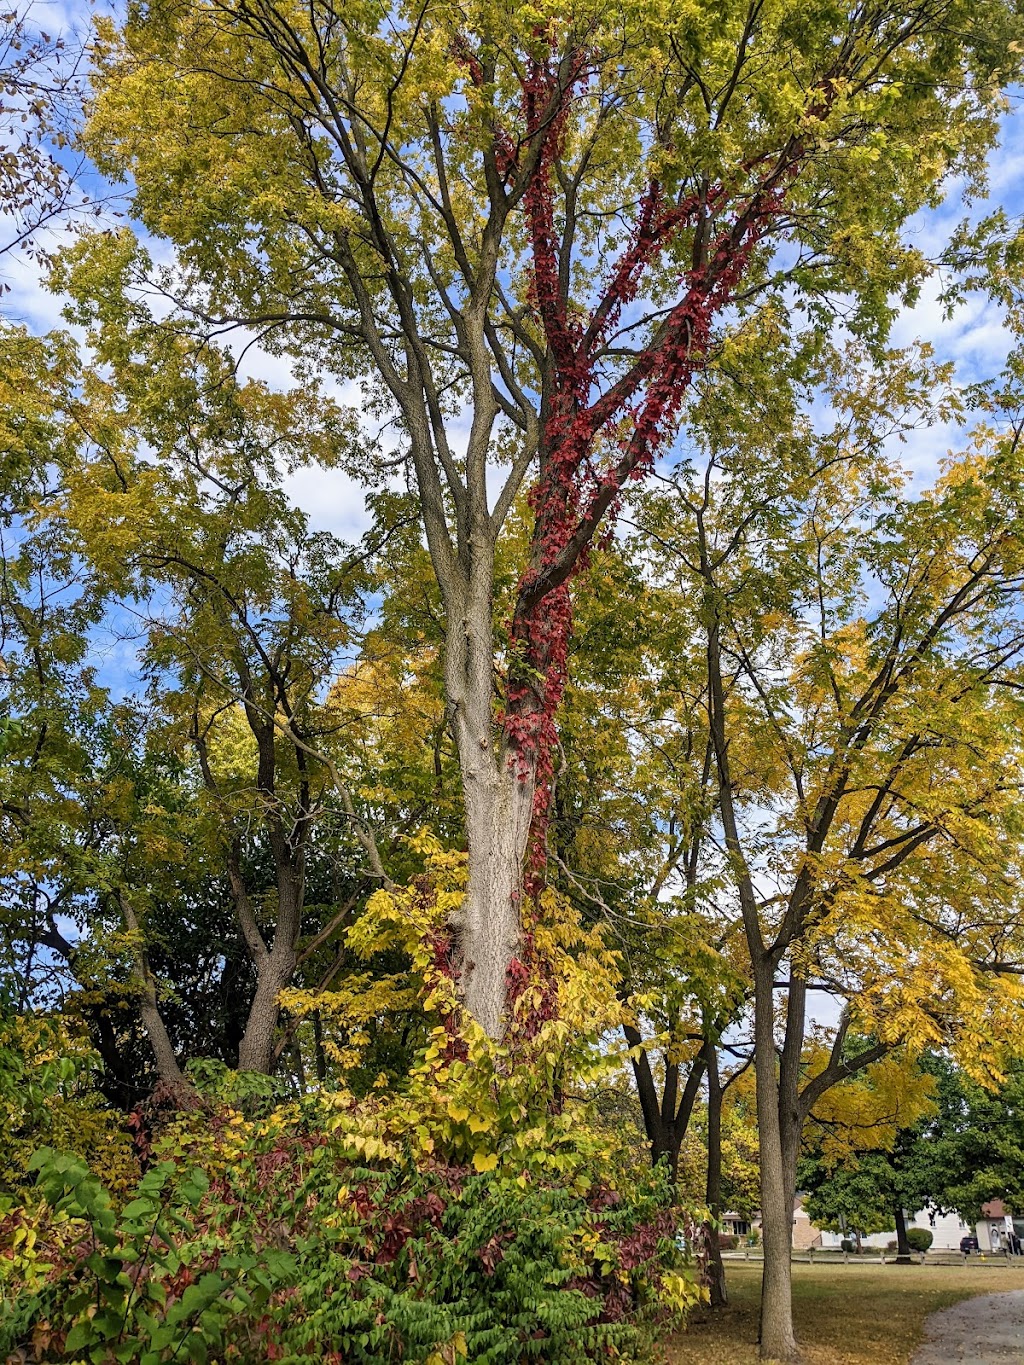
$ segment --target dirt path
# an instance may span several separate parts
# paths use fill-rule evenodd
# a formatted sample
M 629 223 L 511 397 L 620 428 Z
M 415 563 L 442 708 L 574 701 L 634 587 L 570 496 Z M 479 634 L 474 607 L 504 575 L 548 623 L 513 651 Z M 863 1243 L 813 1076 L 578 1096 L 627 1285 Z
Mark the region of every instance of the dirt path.
M 925 1342 L 911 1358 L 910 1365 L 1011 1365 L 1020 1365 L 1024 1360 L 1024 1289 L 1007 1293 L 990 1294 L 970 1299 L 933 1314 L 925 1322 Z

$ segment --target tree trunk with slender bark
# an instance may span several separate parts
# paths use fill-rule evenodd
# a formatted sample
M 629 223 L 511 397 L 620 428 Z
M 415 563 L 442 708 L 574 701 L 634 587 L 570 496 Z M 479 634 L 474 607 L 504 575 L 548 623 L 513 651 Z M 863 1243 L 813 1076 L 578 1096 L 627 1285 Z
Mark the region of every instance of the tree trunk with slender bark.
M 183 1098 L 192 1093 L 192 1087 L 180 1067 L 174 1048 L 160 1012 L 155 980 L 142 936 L 140 925 L 129 895 L 123 889 L 119 894 L 119 902 L 126 926 L 136 940 L 135 953 L 140 982 L 139 1014 L 153 1053 L 160 1081 L 176 1095 Z
M 721 1252 L 719 1225 L 722 1210 L 721 1201 L 722 1150 L 721 1141 L 722 1088 L 719 1074 L 717 1049 L 709 1039 L 705 1044 L 704 1055 L 708 1086 L 708 1108 L 706 1201 L 711 1218 L 705 1230 L 708 1253 L 708 1274 L 710 1301 L 713 1308 L 725 1306 L 728 1301 L 724 1265 Z
M 754 1047 L 759 1139 L 764 1263 L 761 1308 L 760 1351 L 763 1360 L 799 1361 L 792 1316 L 791 1257 L 797 1162 L 803 1123 L 826 1090 L 883 1057 L 892 1044 L 872 1044 L 848 1058 L 844 1051 L 851 1018 L 848 1011 L 842 1016 L 826 1067 L 805 1082 L 802 1074 L 807 1018 L 807 982 L 790 962 L 781 1048 L 776 1039 L 776 974 L 816 913 L 816 894 L 810 862 L 798 871 L 788 895 L 780 923 L 773 911 L 769 940 L 761 916 L 761 905 L 747 858 L 734 794 L 737 789 L 730 759 L 730 737 L 722 659 L 723 598 L 717 582 L 702 508 L 695 511 L 707 620 L 706 649 L 710 729 L 718 777 L 719 805 L 725 845 L 733 866 L 752 974 L 754 997 Z M 848 775 L 848 767 L 819 800 L 807 836 L 807 853 L 820 855 L 839 804 L 838 790 Z
M 320 1010 L 316 1010 L 312 1016 L 314 1043 L 315 1070 L 318 1084 L 322 1086 L 327 1082 L 327 1062 L 323 1039 L 323 1030 Z
M 737 888 L 752 970 L 754 993 L 754 1043 L 757 1113 L 760 1155 L 760 1184 L 764 1265 L 763 1272 L 759 1338 L 761 1359 L 785 1361 L 799 1360 L 792 1318 L 791 1271 L 792 1232 L 797 1150 L 800 1127 L 796 1086 L 803 1035 L 794 1029 L 802 1000 L 789 999 L 786 1042 L 781 1059 L 777 1054 L 775 1032 L 775 971 L 782 953 L 778 945 L 765 944 L 753 881 L 746 863 L 735 803 L 722 665 L 721 600 L 714 577 L 703 513 L 699 511 L 696 519 L 708 614 L 706 653 L 708 674 L 709 718 L 719 782 L 720 809 L 726 846 L 737 867 Z
M 912 1250 L 908 1238 L 907 1231 L 906 1214 L 901 1204 L 898 1200 L 894 1208 L 895 1225 L 897 1236 L 897 1264 L 912 1265 Z
M 124 996 L 109 994 L 97 998 L 93 995 L 90 1003 L 84 1006 L 84 1015 L 88 1022 L 90 1037 L 103 1063 L 96 1086 L 112 1106 L 129 1113 L 145 1097 L 146 1089 L 140 1082 L 138 1067 L 125 1052 L 121 1035 L 114 1025 L 114 1014 L 126 1008 Z M 79 975 L 80 952 L 77 946 L 68 940 L 52 917 L 37 941 L 60 956 L 76 980 L 83 986 L 87 983 L 91 994 L 95 988 L 95 983 Z
M 755 965 L 755 1062 L 760 1163 L 760 1180 L 763 1253 L 764 1257 L 759 1338 L 761 1359 L 787 1362 L 799 1360 L 792 1315 L 791 1265 L 796 1155 L 790 1133 L 786 1133 L 774 1033 L 773 963 L 765 957 Z

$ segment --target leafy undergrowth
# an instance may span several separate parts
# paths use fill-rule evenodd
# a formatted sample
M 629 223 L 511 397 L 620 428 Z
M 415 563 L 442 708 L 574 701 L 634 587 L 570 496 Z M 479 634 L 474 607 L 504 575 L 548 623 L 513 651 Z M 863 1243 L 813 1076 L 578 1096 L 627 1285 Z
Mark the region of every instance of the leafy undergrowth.
M 806 1365 L 905 1365 L 922 1339 L 924 1321 L 931 1313 L 974 1295 L 1024 1288 L 1024 1270 L 983 1266 L 821 1267 L 796 1264 L 793 1268 L 795 1327 Z M 721 1311 L 703 1310 L 666 1344 L 665 1359 L 669 1365 L 705 1365 L 727 1361 L 731 1365 L 753 1365 L 759 1361 L 756 1344 L 761 1268 L 735 1263 L 728 1266 L 729 1307 Z
M 502 1364 L 645 1358 L 654 1333 L 671 1323 L 674 1308 L 694 1295 L 674 1245 L 675 1216 L 658 1175 L 619 1191 L 603 1183 L 554 1181 L 526 1170 L 475 1172 L 471 1166 L 353 1159 L 346 1139 L 276 1110 L 265 1123 L 247 1122 L 238 1112 L 215 1115 L 169 1158 L 153 1160 L 133 1196 L 121 1208 L 80 1158 L 43 1148 L 31 1161 L 37 1177 L 31 1206 L 10 1210 L 0 1227 L 0 1286 L 5 1300 L 0 1325 L 0 1359 L 157 1365 L 165 1361 L 409 1362 L 454 1365 L 463 1360 Z
M 593 1100 L 610 1063 L 601 1044 L 616 997 L 593 934 L 547 895 L 511 984 L 510 1020 L 499 1043 L 460 1013 L 446 924 L 461 900 L 465 861 L 436 852 L 433 882 L 372 899 L 374 923 L 411 956 L 432 1027 L 418 1060 L 400 1086 L 374 1086 L 360 1098 L 349 1087 L 288 1098 L 279 1081 L 254 1073 L 234 1073 L 210 1059 L 190 1066 L 191 1090 L 158 1095 L 134 1116 L 141 1181 L 110 1188 L 95 1143 L 84 1153 L 44 1146 L 14 1172 L 9 1195 L 0 1190 L 0 1361 L 141 1365 L 312 1361 L 327 1365 L 575 1364 L 589 1360 L 640 1361 L 704 1294 L 698 1267 L 686 1265 L 675 1243 L 681 1211 L 673 1206 L 665 1172 L 636 1167 L 635 1154 L 602 1121 Z M 685 1242 L 692 1249 L 702 1212 L 687 1222 Z M 348 1067 L 362 1064 L 353 1040 Z

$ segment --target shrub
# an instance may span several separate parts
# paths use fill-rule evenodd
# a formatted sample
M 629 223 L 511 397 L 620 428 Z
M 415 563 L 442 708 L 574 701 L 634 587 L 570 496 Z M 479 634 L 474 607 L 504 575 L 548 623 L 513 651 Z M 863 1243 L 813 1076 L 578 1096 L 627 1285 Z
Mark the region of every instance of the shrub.
M 524 931 L 522 954 L 509 968 L 509 1028 L 497 1043 L 460 1010 L 449 918 L 462 900 L 464 858 L 433 850 L 430 876 L 403 892 L 376 892 L 348 941 L 356 955 L 388 948 L 409 954 L 426 1013 L 426 1043 L 401 1087 L 337 1090 L 288 1102 L 275 1082 L 208 1062 L 191 1066 L 197 1104 L 150 1139 L 156 1112 L 137 1114 L 140 1159 L 150 1167 L 123 1208 L 79 1157 L 43 1148 L 30 1161 L 38 1179 L 24 1206 L 0 1218 L 0 1236 L 14 1251 L 0 1260 L 0 1294 L 10 1306 L 0 1330 L 0 1359 L 158 1365 L 168 1361 L 402 1362 L 406 1365 L 519 1365 L 534 1359 L 553 1365 L 645 1357 L 655 1325 L 669 1323 L 705 1294 L 676 1244 L 703 1246 L 698 1230 L 706 1211 L 680 1230 L 664 1170 L 639 1172 L 629 1146 L 601 1124 L 593 1099 L 617 1061 L 600 1042 L 619 1015 L 612 961 L 571 904 L 544 892 Z M 385 1006 L 374 983 L 349 994 L 354 1019 L 365 1021 L 332 1056 L 339 1073 L 361 1073 L 370 1022 Z M 295 990 L 285 1001 L 298 1018 L 311 1002 Z
M 855 1243 L 850 1239 L 843 1238 L 841 1242 L 841 1250 L 846 1253 L 855 1252 Z
M 38 1206 L 7 1217 L 0 1239 L 14 1245 L 14 1258 L 0 1262 L 0 1288 L 11 1307 L 0 1330 L 0 1355 L 31 1361 L 120 1361 L 151 1365 L 166 1361 L 307 1360 L 362 1365 L 389 1359 L 433 1365 L 462 1359 L 504 1365 L 535 1359 L 559 1365 L 599 1358 L 642 1359 L 648 1352 L 652 1331 L 697 1297 L 696 1285 L 673 1242 L 678 1220 L 660 1171 L 622 1193 L 599 1184 L 566 1186 L 524 1172 L 516 1176 L 442 1165 L 418 1170 L 410 1161 L 360 1165 L 345 1157 L 329 1135 L 277 1115 L 250 1126 L 236 1113 L 213 1118 L 204 1163 L 211 1177 L 179 1158 L 156 1161 L 119 1214 L 105 1188 L 80 1159 L 45 1149 L 35 1155 Z
M 736 1249 L 738 1245 L 738 1237 L 733 1234 L 729 1234 L 721 1233 L 718 1240 L 719 1249 L 723 1251 Z
M 28 1175 L 28 1164 L 33 1152 L 44 1143 L 78 1155 L 95 1170 L 104 1170 L 106 1180 L 123 1195 L 140 1177 L 130 1139 L 119 1119 L 92 1086 L 99 1060 L 81 1027 L 72 1020 L 44 1013 L 19 1014 L 0 988 L 0 1154 L 0 1211 L 20 1201 Z
M 907 1233 L 907 1241 L 913 1251 L 923 1253 L 928 1251 L 933 1242 L 933 1235 L 930 1230 L 912 1226 Z

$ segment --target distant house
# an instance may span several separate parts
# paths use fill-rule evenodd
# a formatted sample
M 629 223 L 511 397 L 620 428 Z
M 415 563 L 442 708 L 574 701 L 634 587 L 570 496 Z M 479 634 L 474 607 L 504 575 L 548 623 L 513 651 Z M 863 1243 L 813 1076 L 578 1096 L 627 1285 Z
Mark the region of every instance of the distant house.
M 823 1237 L 827 1235 L 814 1226 L 803 1206 L 803 1196 L 798 1193 L 795 1200 L 794 1207 L 792 1245 L 794 1250 L 803 1251 L 813 1248 L 817 1248 L 823 1245 Z
M 973 1226 L 962 1219 L 958 1213 L 941 1214 L 926 1209 L 906 1218 L 908 1230 L 914 1226 L 932 1232 L 934 1250 L 959 1250 L 961 1241 L 965 1236 L 977 1236 L 980 1251 L 1000 1253 L 1008 1248 L 1012 1234 L 1024 1240 L 1024 1218 L 1011 1216 L 1001 1200 L 996 1199 L 982 1206 L 982 1218 Z M 798 1192 L 794 1205 L 792 1244 L 795 1251 L 805 1251 L 809 1249 L 838 1250 L 843 1239 L 841 1234 L 824 1231 L 815 1226 L 803 1206 L 804 1196 Z M 742 1241 L 753 1232 L 759 1235 L 761 1222 L 759 1212 L 748 1217 L 730 1210 L 722 1216 L 724 1233 L 736 1236 Z M 895 1237 L 894 1228 L 889 1231 L 861 1237 L 861 1247 L 884 1250 Z
M 995 1199 L 981 1206 L 982 1217 L 977 1226 L 977 1234 L 980 1248 L 996 1252 L 1005 1250 L 1011 1243 L 1011 1239 L 1016 1238 L 1024 1242 L 1024 1218 L 1013 1216 L 1001 1199 Z
M 961 1241 L 965 1236 L 974 1235 L 974 1228 L 956 1213 L 942 1214 L 921 1210 L 913 1215 L 907 1214 L 906 1221 L 908 1231 L 915 1227 L 930 1231 L 933 1237 L 932 1248 L 936 1250 L 959 1250 Z M 891 1230 L 862 1237 L 861 1246 L 883 1251 L 895 1237 L 895 1222 Z M 843 1239 L 841 1234 L 822 1232 L 820 1245 L 824 1248 L 838 1249 Z
M 811 1247 L 818 1247 L 822 1245 L 822 1237 L 828 1236 L 812 1225 L 809 1217 L 803 1208 L 803 1196 L 798 1194 L 795 1202 L 793 1224 L 793 1246 L 795 1250 L 806 1250 Z M 742 1242 L 754 1232 L 760 1241 L 761 1222 L 760 1213 L 756 1212 L 748 1217 L 732 1210 L 722 1214 L 723 1232 L 727 1235 L 735 1235 Z
M 735 1236 L 741 1240 L 749 1236 L 755 1224 L 759 1227 L 759 1220 L 756 1216 L 753 1220 L 744 1215 L 731 1211 L 722 1215 L 722 1230 L 725 1235 Z

